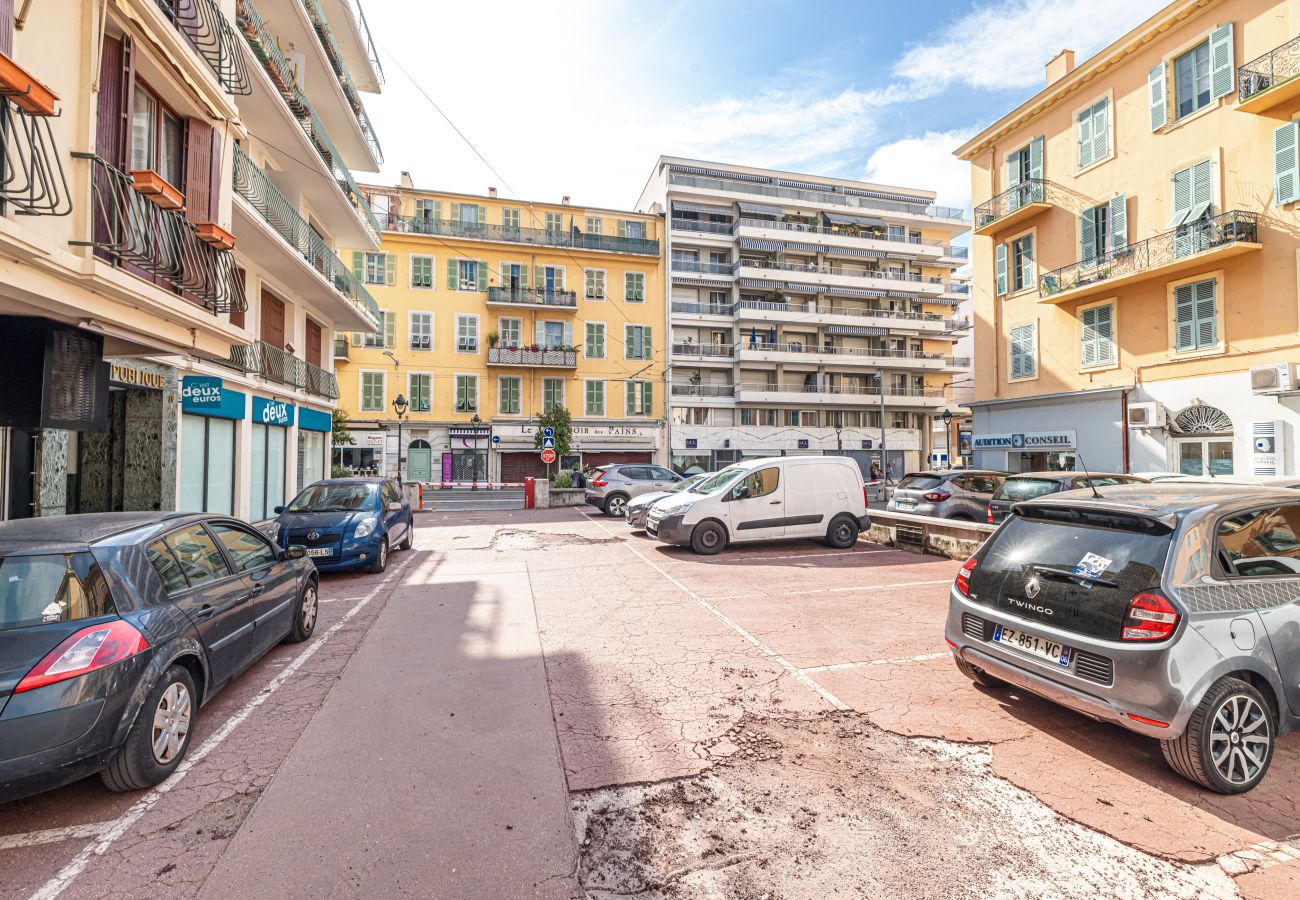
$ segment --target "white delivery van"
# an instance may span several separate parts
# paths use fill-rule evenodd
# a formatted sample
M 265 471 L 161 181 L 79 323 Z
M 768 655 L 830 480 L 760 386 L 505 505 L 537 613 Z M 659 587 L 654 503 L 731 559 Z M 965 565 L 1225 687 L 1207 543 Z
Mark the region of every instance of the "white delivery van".
M 859 532 L 869 526 L 866 495 L 862 474 L 854 459 L 835 456 L 795 456 L 754 459 L 731 465 L 690 488 L 656 504 L 647 519 L 646 531 L 661 541 L 691 548 L 700 554 L 718 554 L 729 542 L 818 538 L 835 548 L 848 548 L 856 542 Z

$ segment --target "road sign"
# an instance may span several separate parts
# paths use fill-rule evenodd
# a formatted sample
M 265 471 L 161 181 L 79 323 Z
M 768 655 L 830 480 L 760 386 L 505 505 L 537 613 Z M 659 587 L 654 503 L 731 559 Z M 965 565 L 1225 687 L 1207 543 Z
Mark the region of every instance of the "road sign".
M 546 438 L 554 438 L 554 428 L 549 426 L 543 427 L 543 436 Z
M 543 437 L 542 445 L 543 449 L 555 449 L 555 438 L 548 436 Z
M 556 453 L 554 449 L 550 448 L 542 449 L 540 456 L 541 460 L 544 464 L 552 464 L 556 459 Z
M 502 439 L 500 435 L 493 435 L 491 438 L 491 442 L 494 444 L 500 444 Z

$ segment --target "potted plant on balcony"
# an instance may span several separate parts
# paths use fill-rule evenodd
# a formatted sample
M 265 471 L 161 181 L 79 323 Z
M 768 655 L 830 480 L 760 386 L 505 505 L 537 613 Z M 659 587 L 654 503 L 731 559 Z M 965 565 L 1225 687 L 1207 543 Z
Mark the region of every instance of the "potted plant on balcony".
M 489 331 L 486 336 L 488 347 L 494 349 L 498 346 L 499 340 L 499 334 L 495 331 Z
M 542 349 L 539 344 L 534 343 L 525 347 L 522 353 L 522 362 L 526 364 L 538 364 L 542 362 Z
M 231 250 L 235 244 L 235 237 L 231 232 L 214 222 L 200 222 L 195 225 L 198 238 L 219 250 Z
M 0 95 L 7 97 L 19 108 L 31 116 L 51 116 L 55 114 L 58 97 L 51 90 L 28 74 L 24 69 L 6 55 L 0 53 Z
M 184 197 L 180 190 L 171 184 L 159 174 L 151 169 L 130 170 L 135 190 L 164 210 L 176 210 L 183 207 Z

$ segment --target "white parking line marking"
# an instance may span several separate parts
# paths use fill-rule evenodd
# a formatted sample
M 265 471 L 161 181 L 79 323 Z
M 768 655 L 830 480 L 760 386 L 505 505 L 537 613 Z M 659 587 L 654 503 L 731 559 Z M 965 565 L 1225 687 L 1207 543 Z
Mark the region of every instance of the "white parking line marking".
M 950 656 L 950 652 L 944 651 L 897 659 L 884 659 L 806 667 L 802 667 L 799 671 L 806 674 L 837 671 L 886 665 L 895 665 L 916 662 L 922 662 Z
M 769 597 L 781 597 L 868 590 L 881 590 L 905 587 L 935 585 L 940 584 L 951 584 L 953 579 L 939 579 L 922 581 L 886 584 L 863 585 L 843 587 L 799 590 L 765 595 Z M 754 593 L 745 594 L 727 595 L 707 598 L 712 601 L 717 601 L 754 598 Z
M 363 597 L 343 597 L 341 598 L 319 598 L 319 603 L 347 602 L 360 601 Z
M 81 839 L 99 837 L 113 822 L 100 822 L 6 835 L 0 836 L 0 851 L 60 842 L 72 839 Z
M 187 756 L 169 778 L 153 788 L 115 820 L 106 824 L 96 835 L 99 839 L 85 846 L 79 854 L 31 896 L 31 900 L 52 900 L 65 890 L 85 869 L 94 857 L 101 855 L 136 822 L 183 780 L 190 770 L 224 742 L 227 737 L 313 656 L 345 625 L 386 587 L 394 577 L 399 577 L 410 563 L 405 561 L 342 616 L 338 622 L 310 644 L 253 698 L 234 714 L 195 751 Z
M 834 556 L 842 557 L 847 556 L 866 555 L 879 553 L 904 552 L 891 549 L 845 551 L 797 554 L 773 556 L 760 556 L 756 557 L 744 556 L 737 556 L 738 560 L 746 562 L 798 559 Z M 679 554 L 680 558 L 689 559 L 694 558 L 699 562 L 705 562 L 693 554 Z

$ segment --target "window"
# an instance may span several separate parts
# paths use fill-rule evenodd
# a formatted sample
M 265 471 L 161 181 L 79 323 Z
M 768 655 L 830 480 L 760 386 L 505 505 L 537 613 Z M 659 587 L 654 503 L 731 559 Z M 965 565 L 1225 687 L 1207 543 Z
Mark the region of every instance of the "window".
M 1274 163 L 1275 203 L 1279 206 L 1300 200 L 1300 155 L 1298 149 L 1300 134 L 1300 126 L 1294 120 L 1276 128 L 1274 132 Z
M 588 359 L 605 359 L 605 324 L 600 322 L 587 322 L 585 326 L 585 342 L 584 353 Z
M 1017 292 L 1035 286 L 1036 282 L 1033 254 L 1033 234 L 1027 234 L 996 247 L 996 286 L 998 295 Z
M 1113 322 L 1114 318 L 1114 307 L 1111 303 L 1083 309 L 1080 313 L 1081 331 L 1081 366 L 1086 367 L 1109 365 L 1115 362 L 1115 351 Z
M 414 200 L 414 214 L 415 218 L 426 221 L 439 219 L 441 205 L 439 201 L 428 199 L 418 198 Z
M 1174 60 L 1175 119 L 1184 117 L 1208 105 L 1211 100 L 1210 65 L 1210 42 L 1206 41 Z
M 456 409 L 457 413 L 476 413 L 478 409 L 478 377 L 474 375 L 455 375 Z
M 1109 108 L 1109 100 L 1105 98 L 1078 113 L 1076 125 L 1077 130 L 1078 166 L 1082 168 L 1107 157 L 1110 151 Z
M 774 466 L 751 472 L 740 481 L 732 490 L 732 496 L 738 498 L 753 499 L 769 495 L 775 492 L 779 485 L 779 467 Z
M 585 295 L 587 300 L 606 300 L 606 271 L 598 269 L 585 269 Z
M 625 298 L 626 302 L 644 302 L 646 298 L 645 295 L 645 273 L 641 272 L 625 272 Z
M 129 168 L 151 170 L 162 176 L 170 185 L 179 189 L 184 188 L 184 125 L 181 119 L 166 109 L 156 97 L 140 83 L 136 82 L 133 93 L 129 163 Z
M 563 266 L 542 266 L 538 268 L 535 287 L 540 290 L 544 290 L 548 294 L 558 291 L 563 291 L 565 286 L 565 271 Z
M 728 295 L 728 291 L 709 291 L 709 305 L 719 310 L 727 305 Z
M 413 312 L 409 316 L 409 346 L 412 351 L 428 351 L 433 349 L 433 314 L 429 312 Z
M 237 571 L 250 571 L 272 565 L 277 561 L 277 554 L 271 545 L 262 537 L 250 531 L 230 525 L 214 523 L 209 526 L 226 551 Z
M 449 286 L 452 290 L 467 291 L 472 292 L 486 290 L 486 267 L 474 260 L 461 259 L 449 261 Z
M 387 345 L 387 339 L 390 332 L 395 333 L 395 319 L 390 327 L 389 322 L 392 315 L 389 311 L 381 310 L 381 331 L 361 333 L 360 345 L 366 348 L 377 349 L 384 349 Z
M 1173 173 L 1171 184 L 1173 214 L 1167 227 L 1173 228 L 1197 223 L 1213 212 L 1213 183 L 1214 169 L 1212 160 L 1206 159 Z
M 477 226 L 484 223 L 485 216 L 480 215 L 481 208 L 477 205 L 473 204 L 463 204 L 458 204 L 459 224 L 466 226 Z
M 1300 505 L 1287 504 L 1236 514 L 1222 520 L 1216 529 L 1223 557 L 1233 565 L 1229 575 L 1246 578 L 1286 576 L 1291 579 L 1300 578 Z
M 542 379 L 542 403 L 544 412 L 554 408 L 563 408 L 565 404 L 565 382 L 563 378 L 547 377 Z
M 503 228 L 512 229 L 518 229 L 520 226 L 520 210 L 517 208 L 502 208 L 502 220 Z
M 625 359 L 653 359 L 652 338 L 652 330 L 650 326 L 627 324 L 625 328 Z
M 1219 342 L 1217 318 L 1217 284 L 1214 278 L 1180 285 L 1174 289 L 1175 350 L 1180 353 L 1216 347 Z
M 563 214 L 555 212 L 546 212 L 544 216 L 545 230 L 552 233 L 559 233 L 563 231 Z
M 361 372 L 360 377 L 360 408 L 364 411 L 383 411 L 385 407 L 385 372 Z
M 753 426 L 755 423 L 755 410 L 751 408 L 739 408 L 739 424 L 742 426 Z
M 508 349 L 512 348 L 516 349 L 522 345 L 522 319 L 513 317 L 501 317 L 499 321 L 499 345 Z
M 146 556 L 159 576 L 167 593 L 171 594 L 186 590 L 188 583 L 178 563 L 164 542 L 160 539 L 149 544 L 146 548 Z
M 585 230 L 587 234 L 599 235 L 602 233 L 603 225 L 603 221 L 600 217 L 588 215 L 585 221 Z
M 1011 328 L 1009 345 L 1010 359 L 1010 379 L 1033 378 L 1036 374 L 1036 323 L 1028 323 Z
M 410 271 L 410 287 L 417 289 L 434 289 L 434 257 L 427 255 L 418 255 L 412 254 L 409 261 Z
M 502 414 L 516 415 L 521 413 L 521 376 L 501 376 L 498 380 L 498 412 Z
M 789 426 L 800 426 L 800 412 L 797 410 L 785 410 L 786 424 Z
M 675 406 L 672 410 L 672 419 L 674 424 L 693 425 L 713 425 L 712 409 L 707 407 L 687 407 Z
M 163 541 L 178 562 L 191 587 L 224 578 L 232 574 L 230 569 L 212 537 L 198 523 L 163 537 Z
M 456 314 L 456 353 L 477 353 L 479 349 L 478 332 L 479 319 L 478 315 L 462 314 Z
M 236 424 L 233 420 L 185 414 L 181 416 L 181 437 L 183 450 L 179 460 L 180 486 L 178 508 L 184 511 L 205 511 L 230 515 L 234 512 Z
M 1081 261 L 1089 262 L 1099 257 L 1106 257 L 1110 251 L 1110 229 L 1109 206 L 1104 204 L 1084 211 L 1081 215 Z
M 637 221 L 624 220 L 620 220 L 619 227 L 619 236 L 634 239 L 644 239 L 645 235 L 645 223 Z
M 409 409 L 414 412 L 426 412 L 431 410 L 431 399 L 432 375 L 425 373 L 409 373 L 408 378 L 408 399 Z
M 500 266 L 500 286 L 514 293 L 524 290 L 528 285 L 528 266 L 523 264 L 502 262 Z
M 570 323 L 554 321 L 540 321 L 535 324 L 535 333 L 536 343 L 545 349 L 553 350 L 570 346 L 572 339 L 572 327 Z
M 387 264 L 388 254 L 376 252 L 365 252 L 364 257 L 364 280 L 365 284 L 383 285 L 388 283 L 387 274 Z
M 626 415 L 648 416 L 653 414 L 653 382 L 630 380 L 625 383 Z
M 585 384 L 584 392 L 585 396 L 584 409 L 584 415 L 591 417 L 603 417 L 605 413 L 605 380 L 587 380 Z

